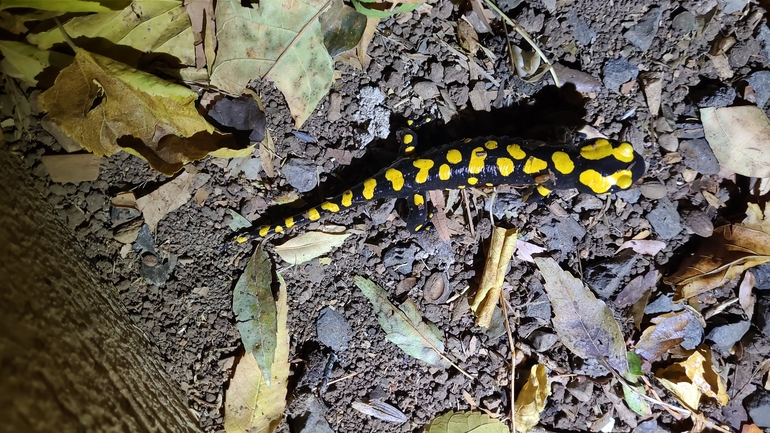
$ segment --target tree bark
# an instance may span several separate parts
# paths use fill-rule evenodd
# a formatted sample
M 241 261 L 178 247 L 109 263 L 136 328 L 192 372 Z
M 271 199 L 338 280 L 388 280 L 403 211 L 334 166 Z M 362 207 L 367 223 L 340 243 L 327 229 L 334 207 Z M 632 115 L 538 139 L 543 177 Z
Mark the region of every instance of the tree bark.
M 57 217 L 33 185 L 29 174 L 20 168 L 18 159 L 4 145 L 0 152 L 0 432 L 200 432 L 199 428 L 178 387 L 165 374 L 158 360 L 153 357 L 141 333 L 132 323 L 112 286 L 102 281 L 77 244 L 73 234 Z

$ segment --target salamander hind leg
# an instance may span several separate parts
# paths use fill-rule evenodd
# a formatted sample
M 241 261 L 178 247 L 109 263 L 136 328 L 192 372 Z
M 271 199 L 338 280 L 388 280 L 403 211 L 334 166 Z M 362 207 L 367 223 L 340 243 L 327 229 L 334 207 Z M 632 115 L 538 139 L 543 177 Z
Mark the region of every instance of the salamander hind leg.
M 429 205 L 424 193 L 417 192 L 406 197 L 409 213 L 406 221 L 408 230 L 411 232 L 417 232 L 425 230 L 431 230 L 432 225 L 429 220 L 433 217 L 434 210 Z

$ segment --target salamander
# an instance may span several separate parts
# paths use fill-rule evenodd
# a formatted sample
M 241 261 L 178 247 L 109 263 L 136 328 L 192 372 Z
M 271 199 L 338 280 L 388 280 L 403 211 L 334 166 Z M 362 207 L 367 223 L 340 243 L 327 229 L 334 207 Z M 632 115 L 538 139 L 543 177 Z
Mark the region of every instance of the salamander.
M 277 233 L 318 220 L 328 214 L 339 212 L 373 200 L 392 198 L 406 198 L 410 211 L 406 227 L 415 232 L 428 228 L 431 215 L 425 194 L 429 190 L 506 185 L 533 185 L 537 196 L 545 197 L 554 189 L 576 188 L 582 192 L 605 194 L 627 189 L 644 175 L 645 162 L 630 143 L 601 138 L 583 141 L 574 152 L 538 142 L 504 137 L 481 137 L 454 142 L 433 149 L 419 156 L 413 155 L 416 139 L 411 131 L 401 136 L 403 156 L 390 166 L 339 195 L 277 224 L 263 226 L 257 230 L 260 236 Z

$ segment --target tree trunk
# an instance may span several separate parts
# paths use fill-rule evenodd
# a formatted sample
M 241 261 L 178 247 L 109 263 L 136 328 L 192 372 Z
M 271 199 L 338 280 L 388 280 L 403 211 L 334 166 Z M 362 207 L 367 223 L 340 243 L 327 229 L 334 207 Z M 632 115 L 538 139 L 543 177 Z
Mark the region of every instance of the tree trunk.
M 17 159 L 3 144 L 0 154 L 0 432 L 199 432 L 200 428 L 175 383 L 168 379 L 159 362 L 152 355 L 141 333 L 132 323 L 112 286 L 102 281 L 77 244 L 73 234 L 53 213 L 50 207 L 33 187 L 29 174 L 21 170 Z

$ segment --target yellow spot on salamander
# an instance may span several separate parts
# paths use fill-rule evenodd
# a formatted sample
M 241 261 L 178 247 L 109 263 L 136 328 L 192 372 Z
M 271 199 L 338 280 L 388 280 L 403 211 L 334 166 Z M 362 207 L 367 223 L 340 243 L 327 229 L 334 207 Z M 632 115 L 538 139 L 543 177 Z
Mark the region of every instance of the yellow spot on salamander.
M 341 201 L 341 204 L 346 207 L 350 207 L 352 204 L 352 199 L 353 195 L 352 191 L 348 190 L 342 193 Z
M 630 187 L 633 181 L 632 176 L 632 172 L 629 170 L 620 170 L 608 176 L 603 176 L 595 170 L 591 169 L 581 172 L 579 179 L 581 183 L 587 186 L 595 193 L 605 193 L 610 190 L 611 187 L 616 185 L 619 187 L 624 189 Z
M 420 231 L 422 229 L 423 225 L 421 224 L 419 225 L 417 225 L 414 229 L 415 232 Z
M 456 187 L 459 189 L 464 189 L 465 187 L 465 185 L 460 185 Z
M 493 150 L 497 148 L 498 147 L 498 143 L 497 142 L 493 140 L 488 140 L 484 145 L 485 148 L 489 150 Z
M 319 211 L 315 208 L 311 209 L 307 211 L 307 216 L 310 221 L 315 221 L 319 219 L 320 219 L 320 215 Z
M 410 126 L 414 124 L 414 120 L 410 119 L 408 120 L 407 121 L 407 125 Z
M 527 174 L 531 174 L 539 172 L 547 168 L 547 162 L 534 156 L 530 156 L 526 162 L 523 168 L 523 172 Z
M 292 227 L 294 226 L 295 222 L 293 217 L 288 217 L 287 219 L 286 217 L 284 224 L 287 229 L 293 228 Z
M 403 188 L 404 182 L 403 174 L 398 170 L 392 168 L 388 168 L 385 174 L 386 179 L 390 181 L 392 185 L 393 191 L 399 191 Z
M 279 225 L 275 227 L 275 232 L 278 233 L 283 233 L 284 230 L 282 226 Z
M 456 149 L 452 149 L 447 152 L 446 158 L 447 160 L 450 164 L 456 164 L 462 161 L 462 154 Z
M 568 154 L 562 151 L 557 151 L 552 154 L 551 158 L 554 164 L 556 170 L 563 174 L 570 174 L 574 169 L 575 165 L 574 163 Z
M 582 147 L 579 152 L 583 158 L 590 160 L 599 160 L 611 156 L 622 162 L 629 162 L 633 161 L 634 155 L 633 146 L 627 142 L 620 143 L 617 147 L 613 147 L 612 143 L 605 139 L 598 139 L 592 143 Z
M 469 177 L 468 180 L 468 184 L 472 185 L 476 185 L 478 182 L 478 178 L 474 177 Z
M 541 185 L 539 185 L 536 189 L 541 196 L 546 197 L 551 193 L 551 190 Z
M 377 186 L 377 182 L 374 178 L 369 178 L 363 182 L 363 189 L 362 194 L 365 199 L 372 199 L 374 195 L 375 187 Z
M 413 140 L 413 135 L 411 134 L 407 134 L 402 138 L 402 142 L 406 145 L 409 145 Z
M 507 151 L 511 157 L 512 157 L 517 160 L 522 160 L 527 156 L 526 154 L 521 148 L 518 144 L 512 144 L 507 146 Z
M 423 195 L 419 194 L 414 194 L 413 197 L 414 204 L 417 206 L 421 206 L 425 204 Z
M 339 212 L 340 207 L 336 204 L 328 201 L 321 204 L 321 208 L 328 211 L 333 212 Z
M 262 226 L 259 231 L 259 235 L 262 237 L 266 236 L 269 232 L 270 230 L 270 226 Z
M 485 184 L 487 187 L 491 187 L 496 186 L 492 183 L 489 183 L 489 182 Z
M 451 170 L 448 164 L 442 164 L 439 168 L 439 178 L 444 181 L 449 179 L 451 175 Z
M 429 159 L 418 159 L 413 162 L 414 167 L 418 168 L 419 170 L 415 177 L 415 182 L 421 184 L 426 182 L 429 174 L 429 170 L 434 166 L 434 162 Z
M 507 176 L 511 174 L 514 170 L 514 164 L 512 160 L 508 158 L 504 157 L 500 157 L 496 161 L 499 173 L 503 176 Z
M 240 244 L 247 242 L 249 239 L 249 237 L 247 236 L 241 236 L 237 237 L 236 241 Z
M 470 161 L 468 167 L 469 173 L 474 174 L 478 174 L 483 170 L 484 166 L 484 162 L 487 155 L 486 151 L 481 147 L 476 147 L 471 153 Z
M 415 149 L 415 147 L 413 146 L 409 146 L 404 149 L 405 156 L 406 155 L 408 156 L 414 153 Z

